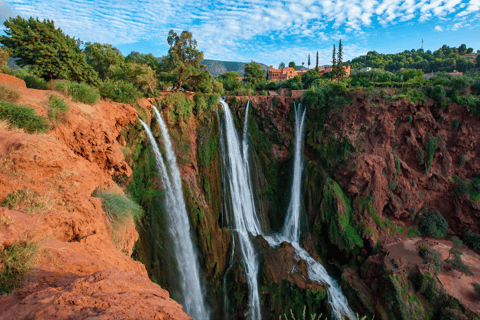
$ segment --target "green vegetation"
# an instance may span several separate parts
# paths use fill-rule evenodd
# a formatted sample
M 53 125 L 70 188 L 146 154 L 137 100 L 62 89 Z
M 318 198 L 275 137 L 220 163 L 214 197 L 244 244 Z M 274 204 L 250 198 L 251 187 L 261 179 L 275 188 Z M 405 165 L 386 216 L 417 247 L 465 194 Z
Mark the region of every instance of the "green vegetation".
M 84 83 L 68 82 L 62 81 L 58 81 L 60 82 L 56 82 L 54 88 L 57 90 L 65 92 L 70 96 L 71 96 L 73 100 L 88 104 L 93 104 L 97 102 L 99 98 L 99 94 L 97 89 Z
M 104 98 L 109 99 L 113 101 L 123 103 L 127 103 L 131 104 L 134 103 L 139 94 L 136 89 L 132 83 L 121 80 L 114 83 L 110 82 L 105 82 L 99 86 L 99 92 L 101 97 Z
M 162 100 L 161 99 L 161 104 L 166 107 L 170 108 L 168 120 L 171 125 L 178 123 L 182 123 L 186 124 L 192 113 L 193 107 L 193 102 L 182 93 L 175 93 L 167 96 Z
M 467 275 L 474 276 L 474 274 L 468 266 L 464 264 L 461 258 L 461 254 L 454 254 L 452 259 L 446 259 L 445 262 L 446 263 L 450 264 L 453 270 L 457 270 L 461 273 L 460 278 L 463 274 Z
M 470 284 L 472 285 L 474 289 L 475 295 L 477 298 L 478 299 L 480 300 L 480 284 L 476 283 L 478 282 L 474 282 Z
M 460 166 L 464 166 L 466 162 L 466 159 L 465 154 L 464 156 L 463 154 L 459 156 L 459 164 Z
M 0 120 L 6 120 L 9 124 L 22 129 L 29 133 L 37 133 L 46 132 L 49 127 L 45 121 L 43 117 L 36 114 L 34 109 L 29 107 L 18 105 L 5 101 L 0 101 Z
M 64 99 L 54 94 L 51 94 L 49 98 L 49 103 L 48 116 L 50 120 L 54 126 L 57 126 L 60 121 L 62 121 L 62 117 L 69 111 L 69 106 L 65 103 Z
M 420 150 L 417 150 L 416 154 L 417 160 L 419 165 L 421 166 L 425 164 L 425 151 L 422 149 L 418 149 Z
M 251 85 L 255 85 L 256 84 L 264 81 L 266 77 L 265 76 L 265 71 L 261 69 L 261 65 L 258 63 L 254 61 L 251 62 L 246 64 L 245 67 L 245 72 L 243 81 Z
M 17 59 L 16 63 L 21 67 L 29 66 L 31 73 L 40 77 L 46 80 L 59 79 L 66 79 L 81 82 L 87 82 L 95 85 L 98 81 L 97 74 L 90 65 L 88 65 L 85 59 L 85 55 L 80 48 L 81 42 L 80 40 L 65 35 L 61 29 L 56 29 L 53 21 L 45 20 L 42 22 L 37 19 L 31 18 L 26 20 L 19 16 L 15 18 L 11 18 L 3 22 L 6 28 L 4 36 L 0 36 L 0 42 L 7 50 L 9 54 Z
M 31 272 L 32 268 L 35 266 L 38 254 L 38 244 L 34 242 L 15 242 L 10 246 L 3 249 L 0 253 L 0 260 L 2 264 L 2 269 L 0 272 L 0 295 L 4 295 L 9 294 L 20 287 L 22 281 L 26 279 Z
M 421 293 L 423 297 L 427 298 L 427 301 L 431 303 L 435 311 L 444 309 L 444 308 L 448 307 L 452 300 L 445 291 L 438 283 L 434 276 L 432 274 L 428 273 L 413 272 L 409 277 L 409 280 L 413 283 L 415 288 L 417 292 Z
M 428 135 L 429 137 L 425 146 L 425 148 L 427 152 L 427 159 L 426 164 L 425 173 L 429 173 L 428 172 L 431 167 L 433 161 L 434 155 L 435 152 L 438 146 L 436 138 L 429 134 Z
M 320 206 L 321 218 L 322 222 L 327 223 L 330 242 L 342 250 L 347 252 L 352 250 L 356 247 L 363 247 L 363 242 L 357 230 L 353 227 L 354 221 L 349 199 L 344 194 L 340 187 L 334 180 L 327 178 L 323 191 L 323 200 Z
M 41 214 L 49 212 L 53 207 L 51 199 L 48 195 L 41 196 L 37 193 L 28 189 L 23 189 L 21 190 L 13 191 L 4 199 L 1 205 L 8 208 L 12 210 L 24 210 L 30 213 L 35 214 L 39 213 Z
M 434 238 L 444 238 L 448 229 L 448 223 L 445 219 L 440 213 L 439 211 L 432 210 L 428 211 L 424 210 L 427 211 L 421 216 L 419 228 L 422 234 L 429 237 Z
M 8 87 L 1 85 L 0 86 L 0 100 L 4 100 L 12 102 L 16 102 L 20 97 L 20 92 L 17 90 L 13 88 Z
M 425 244 L 423 244 L 419 246 L 419 252 L 420 256 L 424 259 L 424 263 L 431 266 L 433 270 L 434 274 L 438 274 L 439 272 L 443 270 L 444 263 L 440 256 L 440 254 L 435 250 L 429 246 Z
M 29 88 L 41 90 L 47 90 L 49 87 L 48 82 L 44 80 L 44 79 L 31 74 L 28 74 L 21 78 L 25 81 L 27 88 Z
M 408 69 L 420 69 L 424 72 L 433 72 L 444 71 L 451 72 L 454 70 L 464 72 L 475 67 L 473 62 L 468 61 L 459 55 L 457 48 L 445 46 L 433 52 L 429 50 L 418 49 L 406 50 L 400 53 L 394 54 L 380 54 L 374 51 L 370 51 L 366 55 L 355 58 L 350 61 L 345 62 L 346 65 L 350 65 L 354 68 L 363 68 L 365 67 L 380 68 L 390 71 L 399 70 L 403 68 Z
M 480 250 L 480 234 L 476 233 L 471 230 L 467 230 L 464 235 L 463 237 L 463 241 L 467 244 L 471 246 L 473 248 L 477 250 Z

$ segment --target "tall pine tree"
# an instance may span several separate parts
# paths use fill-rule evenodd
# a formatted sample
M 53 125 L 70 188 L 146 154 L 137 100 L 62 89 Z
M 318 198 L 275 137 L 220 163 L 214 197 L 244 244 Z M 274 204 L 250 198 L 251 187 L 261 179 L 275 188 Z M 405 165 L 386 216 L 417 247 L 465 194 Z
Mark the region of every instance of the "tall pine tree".
M 317 50 L 316 57 L 316 66 L 315 68 L 318 73 L 319 70 L 319 57 L 318 52 Z
M 332 63 L 332 72 L 335 77 L 336 73 L 336 69 L 337 71 L 336 62 L 336 48 L 334 44 L 333 46 Z
M 310 53 L 308 53 L 308 64 L 307 62 L 308 66 L 309 70 L 310 68 L 310 63 L 311 65 L 310 57 Z
M 343 61 L 342 44 L 340 39 L 339 44 L 337 58 L 337 77 L 342 78 L 344 75 L 343 65 Z

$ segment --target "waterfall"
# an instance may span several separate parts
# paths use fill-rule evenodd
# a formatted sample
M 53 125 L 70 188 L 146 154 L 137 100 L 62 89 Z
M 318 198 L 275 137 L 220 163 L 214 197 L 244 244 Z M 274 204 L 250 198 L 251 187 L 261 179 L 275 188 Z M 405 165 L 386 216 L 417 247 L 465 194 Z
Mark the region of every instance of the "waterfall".
M 301 219 L 300 215 L 301 209 L 301 182 L 303 167 L 303 159 L 302 155 L 303 147 L 303 130 L 306 112 L 306 108 L 301 113 L 301 104 L 295 105 L 295 128 L 294 163 L 294 173 L 292 187 L 292 192 L 286 218 L 282 232 L 283 236 L 291 242 L 300 243 L 300 223 Z
M 197 320 L 206 320 L 210 318 L 209 313 L 206 307 L 204 297 L 205 293 L 200 283 L 199 269 L 199 265 L 196 252 L 193 245 L 187 211 L 183 195 L 181 180 L 170 138 L 165 124 L 157 109 L 154 107 L 156 118 L 159 124 L 163 137 L 165 145 L 166 161 L 168 168 L 166 166 L 161 153 L 149 127 L 142 121 L 140 121 L 146 132 L 153 149 L 156 163 L 165 191 L 165 209 L 168 233 L 171 239 L 172 246 L 179 274 L 180 288 L 183 300 L 181 303 L 184 307 L 187 314 Z
M 221 143 L 222 149 L 221 156 L 225 174 L 224 181 L 224 187 L 225 197 L 230 199 L 231 218 L 229 219 L 230 227 L 235 233 L 237 237 L 237 243 L 247 279 L 248 285 L 248 310 L 247 315 L 248 319 L 255 320 L 261 319 L 259 294 L 258 289 L 258 261 L 252 241 L 250 239 L 250 235 L 255 236 L 261 234 L 261 229 L 256 215 L 253 198 L 250 186 L 249 177 L 248 166 L 245 160 L 245 153 L 242 154 L 241 145 L 235 127 L 232 115 L 227 104 L 223 100 L 219 100 L 224 109 L 224 126 L 225 130 L 221 135 Z
M 306 111 L 301 112 L 301 105 L 295 106 L 295 137 L 294 174 L 292 186 L 292 192 L 284 226 L 281 235 L 268 236 L 263 234 L 255 212 L 252 190 L 249 179 L 247 126 L 248 122 L 248 103 L 246 110 L 243 133 L 243 158 L 232 115 L 225 101 L 221 100 L 225 115 L 225 133 L 221 133 L 222 156 L 224 179 L 224 190 L 228 190 L 225 198 L 230 197 L 233 224 L 233 228 L 238 234 L 240 248 L 242 259 L 245 264 L 249 288 L 249 319 L 261 319 L 258 297 L 258 285 L 257 280 L 258 264 L 253 246 L 248 235 L 262 235 L 272 247 L 278 246 L 282 241 L 290 242 L 295 249 L 296 256 L 307 263 L 309 278 L 326 287 L 329 302 L 333 309 L 332 316 L 337 319 L 347 318 L 356 319 L 353 311 L 349 308 L 348 303 L 336 281 L 330 277 L 324 267 L 314 259 L 299 245 L 300 237 L 301 189 L 301 180 L 303 168 L 302 154 L 303 150 L 303 135 Z

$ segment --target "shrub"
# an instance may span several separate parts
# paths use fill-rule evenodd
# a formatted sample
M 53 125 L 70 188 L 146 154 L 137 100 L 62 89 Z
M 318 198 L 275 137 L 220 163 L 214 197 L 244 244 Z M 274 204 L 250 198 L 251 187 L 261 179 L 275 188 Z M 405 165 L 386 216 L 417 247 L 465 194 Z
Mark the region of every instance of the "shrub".
M 480 299 L 480 284 L 476 283 L 478 282 L 474 282 L 470 284 L 472 285 L 474 289 L 475 295 L 478 298 L 476 299 Z
M 474 232 L 470 230 L 467 230 L 464 235 L 463 240 L 466 243 L 472 247 L 477 250 L 480 250 L 480 234 Z
M 454 131 L 456 131 L 459 127 L 460 123 L 458 119 L 455 119 L 453 125 Z
M 31 242 L 20 243 L 16 242 L 12 246 L 4 248 L 0 253 L 0 260 L 2 261 L 3 267 L 0 273 L 0 295 L 8 294 L 20 287 L 23 280 L 25 280 L 35 265 L 38 252 L 38 244 Z
M 464 166 L 466 162 L 466 158 L 465 155 L 461 154 L 463 155 L 460 155 L 459 160 L 459 164 L 460 166 Z
M 433 269 L 434 273 L 437 274 L 441 271 L 443 270 L 444 263 L 439 253 L 428 245 L 421 245 L 419 249 L 419 252 L 420 256 L 424 259 L 424 263 L 430 265 Z
M 468 320 L 469 318 L 461 313 L 461 312 L 453 308 L 445 308 L 440 311 L 440 315 L 439 320 Z
M 115 83 L 105 82 L 99 87 L 99 91 L 102 98 L 109 99 L 116 102 L 125 103 L 130 103 L 128 104 L 134 103 L 137 98 L 139 94 L 134 85 L 125 81 L 121 80 Z
M 11 102 L 15 102 L 20 98 L 20 94 L 17 89 L 7 87 L 0 85 L 0 100 L 6 100 Z
M 451 259 L 446 259 L 445 262 L 450 264 L 453 267 L 451 268 L 458 271 L 462 274 L 460 275 L 466 274 L 464 275 L 469 275 L 474 276 L 474 275 L 470 268 L 464 264 L 459 254 L 454 254 L 453 256 L 453 260 Z
M 440 84 L 435 86 L 428 89 L 428 96 L 434 100 L 435 102 L 435 106 L 437 106 L 443 108 L 446 106 L 446 92 L 444 86 Z
M 463 179 L 458 179 L 456 183 L 455 190 L 458 195 L 461 196 L 467 195 L 469 193 L 469 189 L 467 184 L 465 180 Z
M 416 155 L 418 163 L 420 166 L 424 165 L 425 161 L 424 162 L 425 158 L 425 154 L 424 150 L 420 149 L 418 151 L 417 149 Z
M 88 104 L 92 104 L 98 101 L 99 97 L 99 93 L 98 93 L 97 89 L 84 83 L 69 82 L 59 81 L 54 85 L 54 89 L 65 92 L 70 96 L 71 96 L 73 100 Z
M 31 74 L 24 76 L 23 79 L 25 81 L 27 88 L 37 89 L 42 90 L 47 90 L 49 86 L 47 81 L 34 75 L 29 75 Z
M 437 139 L 429 134 L 429 138 L 426 143 L 425 148 L 428 154 L 426 165 L 425 173 L 427 173 L 431 167 L 432 164 L 435 151 L 437 148 Z
M 23 189 L 21 190 L 13 191 L 5 198 L 1 205 L 8 208 L 12 210 L 24 210 L 33 214 L 40 213 L 46 213 L 50 211 L 53 207 L 50 197 L 48 195 L 40 196 L 39 194 L 28 189 Z
M 411 123 L 412 123 L 413 119 L 414 118 L 410 115 L 408 115 L 407 118 L 408 122 Z
M 395 180 L 391 181 L 390 181 L 388 185 L 389 185 L 389 189 L 392 191 L 393 191 L 397 188 L 398 184 L 399 183 Z
M 43 117 L 36 114 L 34 109 L 29 107 L 18 105 L 8 102 L 4 101 L 0 101 L 0 119 L 3 119 L 9 122 L 10 124 L 22 129 L 29 133 L 41 132 L 45 132 L 49 127 L 45 121 Z
M 422 234 L 429 237 L 436 238 L 443 238 L 446 234 L 447 229 L 448 231 L 448 223 L 442 215 L 437 211 L 431 210 L 431 211 L 422 215 L 419 227 Z
M 54 94 L 52 94 L 49 98 L 49 105 L 48 116 L 50 120 L 54 126 L 57 126 L 62 117 L 65 113 L 69 111 L 69 106 L 65 103 L 64 99 Z
M 192 112 L 194 103 L 182 93 L 176 93 L 170 94 L 161 101 L 162 105 L 170 109 L 169 115 L 169 119 L 170 124 L 174 124 L 177 122 L 182 122 L 186 123 L 190 117 Z
M 125 226 L 128 222 L 127 218 L 132 217 L 137 222 L 144 214 L 142 207 L 129 197 L 116 193 L 105 191 L 101 189 L 96 189 L 92 195 L 92 196 L 100 198 L 102 203 L 102 208 L 107 215 L 107 217 L 111 224 L 111 234 L 113 242 L 117 245 Z

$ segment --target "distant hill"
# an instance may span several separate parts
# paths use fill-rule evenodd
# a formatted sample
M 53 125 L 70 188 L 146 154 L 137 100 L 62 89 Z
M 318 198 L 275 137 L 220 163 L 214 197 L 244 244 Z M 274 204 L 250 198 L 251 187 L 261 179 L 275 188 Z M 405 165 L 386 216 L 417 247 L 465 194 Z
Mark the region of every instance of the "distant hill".
M 229 71 L 236 71 L 240 76 L 244 76 L 244 70 L 246 63 L 240 62 L 225 61 L 211 60 L 203 60 L 202 64 L 207 66 L 208 71 L 215 77 L 219 76 L 219 75 Z M 262 70 L 268 70 L 268 66 L 264 64 L 259 64 L 262 66 Z

